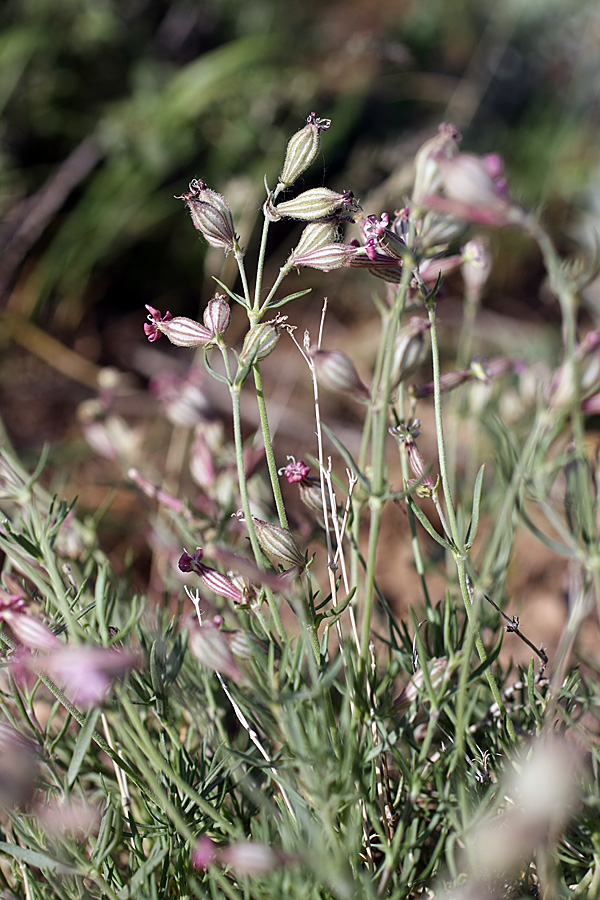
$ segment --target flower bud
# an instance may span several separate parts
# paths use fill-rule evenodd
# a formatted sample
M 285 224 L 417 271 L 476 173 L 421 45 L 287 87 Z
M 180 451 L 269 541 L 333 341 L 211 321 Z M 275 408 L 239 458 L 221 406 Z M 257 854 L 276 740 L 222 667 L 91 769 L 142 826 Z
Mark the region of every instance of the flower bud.
M 404 688 L 398 697 L 394 701 L 394 706 L 402 710 L 406 709 L 418 698 L 419 694 L 423 694 L 425 690 L 425 681 L 422 669 L 418 669 Z M 441 686 L 446 676 L 447 665 L 447 661 L 446 657 L 432 658 L 428 663 L 429 678 L 434 691 L 437 691 Z
M 354 366 L 346 354 L 337 350 L 331 351 L 317 350 L 311 352 L 319 382 L 327 388 L 339 392 L 352 395 L 355 399 L 366 400 L 369 396 L 369 391 L 360 379 Z
M 212 621 L 198 626 L 195 620 L 191 619 L 189 625 L 189 646 L 191 651 L 201 664 L 221 674 L 238 681 L 244 677 L 234 657 L 226 634 L 220 630 L 221 618 L 217 617 Z
M 431 326 L 429 322 L 414 316 L 407 325 L 401 329 L 395 341 L 392 365 L 391 383 L 393 388 L 413 374 L 419 367 L 423 361 L 425 354 L 425 343 L 424 336 Z
M 436 198 L 435 208 L 440 208 L 442 212 L 453 213 L 456 218 L 492 225 L 500 225 L 524 223 L 526 216 L 525 212 L 509 197 L 505 180 L 499 176 L 500 164 L 498 156 L 492 153 L 486 157 L 479 157 L 474 154 L 465 153 L 456 155 L 451 159 L 440 160 L 442 182 L 445 198 Z
M 442 123 L 439 127 L 437 135 L 422 145 L 415 157 L 415 173 L 413 193 L 413 203 L 420 203 L 422 197 L 436 193 L 441 185 L 441 174 L 439 164 L 440 159 L 450 158 L 458 153 L 458 145 L 461 139 L 460 131 L 451 123 Z
M 305 565 L 305 558 L 297 546 L 290 532 L 282 527 L 271 524 L 252 516 L 252 520 L 260 547 L 272 561 L 286 568 L 298 567 L 303 569 Z M 244 511 L 240 510 L 234 516 L 240 521 L 245 521 Z
M 483 236 L 477 236 L 470 241 L 461 249 L 462 259 L 462 266 L 461 270 L 467 298 L 472 302 L 478 302 L 491 270 L 492 263 L 488 239 Z
M 307 118 L 307 125 L 291 137 L 288 143 L 284 164 L 279 181 L 283 188 L 291 186 L 297 179 L 312 163 L 316 158 L 320 149 L 320 132 L 328 129 L 331 123 L 330 119 L 319 119 L 313 111 Z
M 240 367 L 248 367 L 270 355 L 274 350 L 279 338 L 279 334 L 276 328 L 267 323 L 259 323 L 251 328 L 247 333 L 245 337 L 239 359 L 240 363 Z
M 232 214 L 226 199 L 221 195 L 207 188 L 205 182 L 195 179 L 189 184 L 189 192 L 175 198 L 184 200 L 191 214 L 193 224 L 196 230 L 200 231 L 211 246 L 224 249 L 226 253 L 234 249 L 237 240 L 235 232 Z
M 293 251 L 287 261 L 286 266 L 295 268 L 306 267 L 313 268 L 325 272 L 346 266 L 349 262 L 355 252 L 354 248 L 342 243 L 333 243 L 301 253 Z
M 148 318 L 150 324 L 145 324 L 144 329 L 149 341 L 154 342 L 164 333 L 170 342 L 177 346 L 189 348 L 196 348 L 207 345 L 213 338 L 213 334 L 206 328 L 199 323 L 186 317 L 173 317 L 168 312 L 163 318 L 159 311 L 146 304 L 150 314 Z
M 306 221 L 323 219 L 335 213 L 339 210 L 344 210 L 351 212 L 358 208 L 351 191 L 347 191 L 343 193 L 338 193 L 327 188 L 322 187 L 305 191 L 293 199 L 279 203 L 275 208 L 279 215 Z
M 231 314 L 229 305 L 223 295 L 216 294 L 209 302 L 204 312 L 203 318 L 204 324 L 213 336 L 223 334 L 229 326 Z

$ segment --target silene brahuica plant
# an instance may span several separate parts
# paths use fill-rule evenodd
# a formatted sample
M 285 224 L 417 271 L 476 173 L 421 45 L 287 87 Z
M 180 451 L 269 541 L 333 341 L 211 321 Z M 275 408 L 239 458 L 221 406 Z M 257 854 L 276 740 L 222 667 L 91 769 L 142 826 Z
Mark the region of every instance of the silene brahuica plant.
M 600 336 L 579 301 L 599 265 L 562 260 L 539 219 L 512 199 L 499 156 L 463 153 L 457 128 L 446 123 L 416 152 L 412 189 L 393 212 L 363 210 L 351 191 L 297 187 L 320 156 L 330 122 L 313 114 L 288 143 L 277 185 L 267 185 L 258 251 L 251 265 L 227 198 L 198 178 L 181 197 L 201 238 L 236 261 L 234 283 L 217 282 L 200 321 L 147 306 L 146 337 L 196 351 L 187 375 L 158 377 L 157 390 L 174 435 L 163 474 L 146 465 L 136 430 L 114 416 L 88 420 L 89 442 L 115 460 L 153 514 L 147 541 L 155 553 L 148 591 L 165 602 L 145 604 L 126 573 L 117 577 L 96 539 L 99 517 L 80 520 L 72 504 L 46 492 L 41 463 L 30 473 L 6 446 L 1 461 L 3 584 L 0 594 L 2 666 L 0 881 L 4 898 L 303 898 L 551 898 L 600 896 L 599 668 L 591 653 L 600 603 L 598 469 L 585 423 L 600 412 Z M 538 245 L 563 324 L 552 357 L 481 356 L 477 313 L 493 262 L 494 232 L 509 228 Z M 304 334 L 293 321 L 306 293 L 295 276 L 304 269 L 359 269 L 381 334 L 368 373 L 327 339 L 327 309 L 336 309 L 335 289 Z M 567 624 L 551 653 L 528 626 L 526 597 L 520 619 L 511 613 L 509 569 L 516 539 L 528 530 L 564 578 Z M 295 447 L 272 435 L 264 361 L 294 353 L 312 382 L 314 421 Z M 386 564 L 409 547 L 414 587 L 406 615 L 381 584 Z M 325 398 L 333 392 L 355 408 L 361 436 L 352 447 L 327 422 Z M 464 286 L 459 336 L 444 333 L 444 280 L 449 274 Z M 267 285 L 267 238 L 281 224 L 296 237 Z M 202 399 L 198 377 L 212 378 L 230 403 L 230 415 L 210 416 Z M 391 507 L 399 524 L 382 551 L 383 516 Z M 241 411 L 256 410 L 259 433 L 250 433 Z M 177 486 L 184 470 L 196 483 L 192 493 Z

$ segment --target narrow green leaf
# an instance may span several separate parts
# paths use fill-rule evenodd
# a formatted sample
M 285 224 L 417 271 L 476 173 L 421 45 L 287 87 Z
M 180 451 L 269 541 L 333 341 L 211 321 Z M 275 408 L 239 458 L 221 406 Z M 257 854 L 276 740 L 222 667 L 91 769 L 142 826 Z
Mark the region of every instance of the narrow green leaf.
M 350 453 L 337 437 L 325 423 L 322 423 L 322 428 L 325 433 L 336 449 L 340 454 L 348 467 L 357 476 L 365 490 L 370 493 L 370 483 L 363 473 L 359 469 L 357 465 L 354 461 Z
M 226 285 L 213 275 L 213 280 L 226 292 L 227 296 L 235 302 L 241 305 L 247 309 L 249 308 L 244 297 L 234 292 Z
M 67 783 L 70 788 L 75 781 L 86 754 L 89 748 L 98 718 L 100 714 L 100 708 L 94 708 L 89 711 L 86 717 L 85 722 L 78 735 L 67 773 Z
M 479 521 L 480 503 L 485 465 L 482 465 L 479 470 L 474 484 L 471 520 L 466 538 L 465 544 L 466 550 L 470 549 L 475 539 L 477 533 Z
M 267 308 L 268 310 L 280 307 L 296 299 L 306 295 L 311 292 L 311 289 L 307 289 L 291 294 L 279 300 L 270 302 Z
M 0 841 L 0 852 L 19 860 L 30 866 L 40 869 L 46 869 L 63 874 L 76 875 L 80 874 L 77 869 L 59 862 L 48 856 L 42 853 L 10 843 Z
M 441 536 L 437 532 L 424 514 L 414 501 L 411 496 L 407 496 L 407 501 L 412 512 L 423 527 L 434 540 L 444 548 L 452 553 L 454 552 L 453 548 L 448 541 Z

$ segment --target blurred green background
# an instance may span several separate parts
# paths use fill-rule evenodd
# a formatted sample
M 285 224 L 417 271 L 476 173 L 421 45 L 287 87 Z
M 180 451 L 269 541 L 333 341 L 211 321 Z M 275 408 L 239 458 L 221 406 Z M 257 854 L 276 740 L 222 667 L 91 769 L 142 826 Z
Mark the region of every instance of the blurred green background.
M 543 205 L 551 228 L 572 249 L 588 241 L 600 207 L 598 149 L 600 78 L 600 6 L 586 0 L 332 0 L 203 0 L 5 0 L 0 7 L 0 289 L 2 296 L 0 404 L 8 432 L 19 446 L 32 447 L 63 437 L 75 405 L 95 390 L 99 366 L 110 364 L 146 379 L 147 361 L 140 355 L 145 303 L 195 317 L 213 291 L 212 275 L 233 280 L 232 264 L 200 242 L 177 196 L 196 175 L 230 198 L 244 243 L 251 250 L 256 243 L 253 223 L 264 197 L 263 176 L 275 182 L 287 141 L 312 109 L 334 121 L 323 142 L 323 155 L 301 184 L 353 189 L 368 213 L 402 206 L 414 150 L 444 120 L 452 120 L 463 130 L 463 149 L 503 153 L 513 194 L 527 205 Z M 504 238 L 504 261 L 488 302 L 515 312 L 537 305 L 539 260 L 510 235 Z M 343 288 L 342 316 L 359 319 L 368 308 L 361 283 L 333 272 L 326 291 Z M 319 285 L 318 273 L 298 279 L 298 286 Z M 272 246 L 274 270 L 283 258 L 275 237 Z

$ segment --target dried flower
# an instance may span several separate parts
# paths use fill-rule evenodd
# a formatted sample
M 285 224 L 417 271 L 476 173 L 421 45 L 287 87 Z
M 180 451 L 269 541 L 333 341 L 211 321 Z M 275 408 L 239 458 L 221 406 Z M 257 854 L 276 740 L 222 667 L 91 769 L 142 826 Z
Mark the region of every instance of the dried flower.
M 331 124 L 330 119 L 319 119 L 313 111 L 307 118 L 307 124 L 289 139 L 285 159 L 278 186 L 283 188 L 291 186 L 297 179 L 312 163 L 316 158 L 320 149 L 320 140 L 321 132 L 327 130 Z

